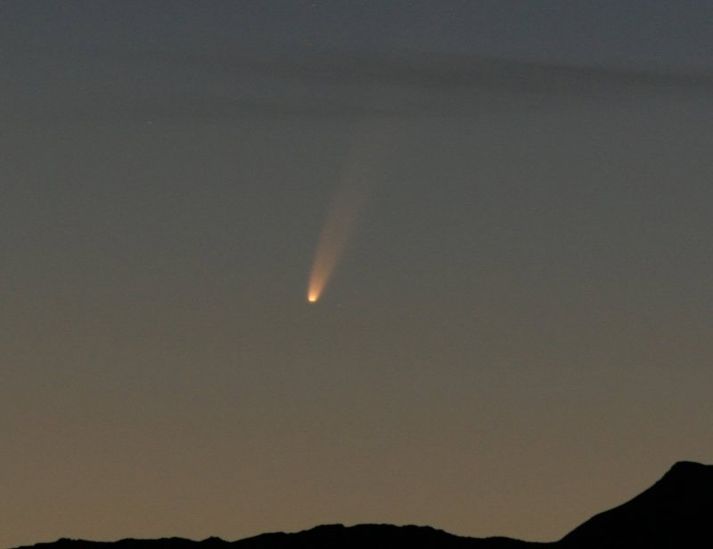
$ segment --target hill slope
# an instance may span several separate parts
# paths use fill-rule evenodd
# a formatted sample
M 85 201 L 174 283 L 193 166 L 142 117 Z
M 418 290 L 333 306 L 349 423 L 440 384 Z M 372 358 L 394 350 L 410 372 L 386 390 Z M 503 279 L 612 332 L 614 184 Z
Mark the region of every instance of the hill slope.
M 690 462 L 678 462 L 662 478 L 651 487 L 631 500 L 615 508 L 597 515 L 576 528 L 562 539 L 558 544 L 567 549 L 665 548 L 713 547 L 713 465 L 706 465 Z

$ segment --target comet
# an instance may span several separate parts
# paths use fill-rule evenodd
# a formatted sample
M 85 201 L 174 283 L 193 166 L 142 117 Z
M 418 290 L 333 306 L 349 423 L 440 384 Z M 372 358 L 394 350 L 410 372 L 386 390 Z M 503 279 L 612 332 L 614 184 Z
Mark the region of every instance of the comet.
M 368 196 L 368 187 L 366 183 L 356 181 L 349 179 L 336 192 L 326 217 L 319 239 L 309 279 L 307 295 L 307 301 L 314 304 L 319 300 L 332 276 L 340 258 L 343 254 L 349 239 L 354 229 L 358 216 Z
M 360 122 L 354 132 L 352 141 L 340 179 L 331 201 L 320 233 L 308 282 L 307 301 L 312 304 L 319 301 L 328 285 L 347 246 L 355 231 L 360 215 L 372 193 L 372 189 L 379 179 L 376 168 L 380 166 L 386 154 L 393 149 L 394 143 L 398 142 L 398 129 L 389 123 L 384 124 L 373 119 Z

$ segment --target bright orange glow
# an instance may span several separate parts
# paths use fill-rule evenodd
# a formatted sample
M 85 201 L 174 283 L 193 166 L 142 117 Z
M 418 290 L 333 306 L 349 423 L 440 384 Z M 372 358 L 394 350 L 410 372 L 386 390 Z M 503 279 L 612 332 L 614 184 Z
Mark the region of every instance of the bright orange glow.
M 313 303 L 319 300 L 326 287 L 345 248 L 349 237 L 352 232 L 357 216 L 367 196 L 367 186 L 350 181 L 344 184 L 337 193 L 331 206 L 320 236 L 309 280 L 307 298 L 309 302 Z
M 327 214 L 319 239 L 309 279 L 307 295 L 308 302 L 314 303 L 319 300 L 328 284 L 352 234 L 359 214 L 370 193 L 371 188 L 379 177 L 373 170 L 383 159 L 384 152 L 391 150 L 396 139 L 392 127 L 376 127 L 371 120 L 368 126 L 355 130 L 354 140 L 345 163 L 341 181 Z

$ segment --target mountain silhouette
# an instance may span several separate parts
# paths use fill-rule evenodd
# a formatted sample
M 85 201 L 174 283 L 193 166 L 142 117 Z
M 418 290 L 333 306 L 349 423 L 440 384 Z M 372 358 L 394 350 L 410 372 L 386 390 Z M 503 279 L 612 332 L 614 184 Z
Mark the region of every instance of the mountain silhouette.
M 41 543 L 21 549 L 173 549 L 388 549 L 403 547 L 407 549 L 529 549 L 537 548 L 554 549 L 685 549 L 713 547 L 713 466 L 690 462 L 678 462 L 654 485 L 624 504 L 594 516 L 557 541 L 546 543 L 529 542 L 506 538 L 473 538 L 457 536 L 428 526 L 398 526 L 386 524 L 365 524 L 348 527 L 341 525 L 324 525 L 296 533 L 268 533 L 232 542 L 217 538 L 195 541 L 179 538 L 168 538 L 153 540 L 124 539 L 116 542 L 98 542 L 64 539 L 51 543 Z
M 562 539 L 559 545 L 566 549 L 673 548 L 713 547 L 713 465 L 706 465 L 690 462 L 678 462 L 654 485 L 628 502 L 595 516 L 576 528 Z

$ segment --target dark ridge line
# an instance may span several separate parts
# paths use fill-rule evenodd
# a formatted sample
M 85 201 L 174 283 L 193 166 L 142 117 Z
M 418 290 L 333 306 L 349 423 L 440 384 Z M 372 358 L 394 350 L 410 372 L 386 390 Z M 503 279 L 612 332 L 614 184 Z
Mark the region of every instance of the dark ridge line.
M 207 548 L 231 545 L 238 549 L 390 549 L 395 547 L 442 549 L 523 549 L 536 547 L 558 549 L 674 549 L 693 547 L 713 547 L 713 530 L 709 526 L 713 520 L 713 466 L 690 461 L 678 461 L 649 488 L 622 504 L 593 516 L 555 542 L 530 542 L 504 537 L 475 538 L 455 535 L 430 526 L 379 524 L 360 524 L 349 526 L 341 524 L 327 524 L 296 532 L 272 532 L 232 541 L 211 537 L 198 541 L 177 537 L 150 539 L 125 538 L 117 541 L 93 541 L 64 538 L 54 541 L 19 547 L 15 549 L 90 549 L 110 546 L 114 549 L 190 549 L 196 545 Z

